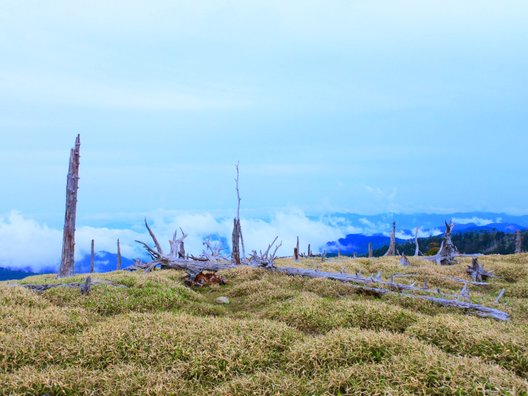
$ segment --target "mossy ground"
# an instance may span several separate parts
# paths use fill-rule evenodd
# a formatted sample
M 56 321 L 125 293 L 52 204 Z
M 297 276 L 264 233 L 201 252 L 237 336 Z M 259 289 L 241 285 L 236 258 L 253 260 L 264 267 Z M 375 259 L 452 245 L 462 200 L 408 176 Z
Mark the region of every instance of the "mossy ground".
M 97 285 L 88 296 L 81 296 L 78 289 L 54 288 L 40 294 L 0 282 L 0 395 L 136 394 L 215 395 L 311 395 L 497 394 L 528 395 L 528 255 L 482 257 L 480 262 L 498 275 L 488 287 L 471 287 L 473 300 L 508 311 L 513 316 L 509 323 L 479 318 L 422 301 L 391 295 L 380 298 L 365 295 L 342 283 L 327 280 L 298 278 L 242 267 L 223 273 L 228 285 L 190 289 L 183 285 L 183 272 L 157 271 L 150 274 L 118 272 L 93 276 L 125 286 Z M 279 260 L 278 264 L 339 271 L 343 266 L 347 272 L 376 273 L 380 270 L 385 278 L 395 273 L 411 273 L 417 282 L 428 281 L 431 287 L 439 287 L 446 292 L 457 292 L 461 286 L 445 277 L 465 278 L 466 260 L 455 266 L 443 268 L 411 257 L 412 267 L 402 268 L 397 258 L 362 259 L 336 258 L 323 263 L 316 259 L 304 259 L 297 263 L 287 259 Z M 23 283 L 50 283 L 55 281 L 52 275 L 26 278 Z M 506 293 L 500 304 L 494 304 L 494 298 L 504 286 Z M 231 304 L 217 305 L 215 298 L 228 295 Z M 79 275 L 70 281 L 82 281 L 85 277 Z

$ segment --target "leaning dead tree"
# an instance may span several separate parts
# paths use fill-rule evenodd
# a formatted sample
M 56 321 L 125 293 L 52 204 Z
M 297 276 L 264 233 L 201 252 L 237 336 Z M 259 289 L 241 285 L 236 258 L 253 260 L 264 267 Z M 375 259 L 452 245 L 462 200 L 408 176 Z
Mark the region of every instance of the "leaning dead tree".
M 396 236 L 395 238 L 396 230 L 396 223 L 397 222 L 393 221 L 392 226 L 392 231 L 390 237 L 390 242 L 389 247 L 387 251 L 384 255 L 385 256 L 393 256 L 397 255 L 396 244 Z
M 67 178 L 65 219 L 63 233 L 63 240 L 61 261 L 58 274 L 59 278 L 73 275 L 74 271 L 75 230 L 76 226 L 76 221 L 77 199 L 79 176 L 80 154 L 80 135 L 78 135 L 75 141 L 75 146 L 71 150 L 70 154 L 69 167 Z
M 236 177 L 235 181 L 237 197 L 237 213 L 233 223 L 232 242 L 232 260 L 233 264 L 240 265 L 242 261 L 241 257 L 245 259 L 245 250 L 242 232 L 241 228 L 240 215 L 240 206 L 241 200 L 239 186 L 239 165 L 238 162 L 235 166 L 236 168 Z M 242 246 L 242 257 L 240 249 Z
M 523 253 L 522 252 L 522 235 L 520 230 L 517 230 L 516 234 L 515 245 L 515 249 L 514 253 L 517 254 Z

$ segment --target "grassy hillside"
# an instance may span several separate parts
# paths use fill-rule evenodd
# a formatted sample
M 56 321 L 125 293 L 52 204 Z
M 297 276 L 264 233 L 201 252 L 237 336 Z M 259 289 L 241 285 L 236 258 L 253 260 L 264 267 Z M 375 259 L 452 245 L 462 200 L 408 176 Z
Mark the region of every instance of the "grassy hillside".
M 507 291 L 498 307 L 511 313 L 513 320 L 507 323 L 465 315 L 457 310 L 439 307 L 427 302 L 391 295 L 380 298 L 365 295 L 344 284 L 328 280 L 296 278 L 243 267 L 224 273 L 228 285 L 191 289 L 184 286 L 181 273 L 174 271 L 158 271 L 150 274 L 118 272 L 95 276 L 122 286 L 96 285 L 89 296 L 81 296 L 78 289 L 55 288 L 39 294 L 0 282 L 0 394 L 91 394 L 265 395 L 430 394 L 528 394 L 528 255 L 484 256 L 480 262 L 499 276 L 483 289 L 472 288 L 472 299 L 495 307 L 493 300 L 503 286 Z M 442 276 L 465 277 L 466 262 L 453 267 L 439 267 L 411 258 L 413 266 L 403 269 L 396 258 L 356 259 L 331 259 L 320 266 L 321 270 L 339 270 L 343 265 L 348 272 L 376 273 L 381 270 L 385 278 L 394 273 L 412 272 L 415 280 L 455 292 L 461 285 Z M 315 267 L 319 263 L 314 258 L 297 263 L 282 259 L 278 265 Z M 21 282 L 46 283 L 55 281 L 52 276 L 35 276 Z M 226 305 L 215 304 L 215 298 L 226 295 L 232 303 Z

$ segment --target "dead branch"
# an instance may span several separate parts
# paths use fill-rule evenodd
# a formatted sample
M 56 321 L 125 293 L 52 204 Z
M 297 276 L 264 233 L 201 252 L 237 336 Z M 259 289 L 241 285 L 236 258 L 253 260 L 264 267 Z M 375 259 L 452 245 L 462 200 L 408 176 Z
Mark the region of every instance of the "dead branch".
M 499 304 L 499 303 L 505 292 L 505 291 L 504 287 L 499 293 L 499 294 L 495 300 L 495 303 L 498 304 Z
M 76 289 L 79 288 L 81 293 L 85 295 L 89 294 L 93 287 L 96 286 L 103 285 L 121 288 L 126 288 L 127 286 L 120 284 L 115 283 L 111 281 L 102 279 L 93 279 L 89 275 L 84 282 L 52 283 L 54 284 L 28 284 L 10 283 L 7 285 L 14 286 L 18 286 L 40 293 L 53 288 L 60 288 L 60 287 Z
M 155 235 L 149 226 L 146 217 L 145 220 L 145 225 L 154 243 L 158 253 L 160 254 L 158 255 L 163 255 L 163 251 Z

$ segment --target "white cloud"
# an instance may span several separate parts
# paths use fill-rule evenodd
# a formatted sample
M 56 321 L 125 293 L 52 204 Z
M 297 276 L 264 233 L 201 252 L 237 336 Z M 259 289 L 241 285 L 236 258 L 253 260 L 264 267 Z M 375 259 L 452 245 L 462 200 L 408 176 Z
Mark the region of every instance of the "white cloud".
M 452 219 L 455 224 L 471 224 L 469 223 L 475 224 L 478 226 L 484 226 L 495 222 L 493 221 L 495 220 L 476 217 L 472 217 L 470 218 L 454 218 Z
M 62 231 L 47 226 L 13 211 L 4 217 L 0 217 L 0 266 L 15 268 L 30 268 L 35 271 L 57 266 L 60 260 L 62 237 Z M 302 211 L 294 209 L 274 214 L 269 221 L 257 219 L 242 219 L 242 226 L 247 254 L 254 250 L 264 250 L 277 235 L 284 244 L 277 254 L 282 255 L 291 255 L 296 241 L 296 236 L 300 236 L 303 252 L 311 244 L 314 251 L 327 242 L 344 236 L 345 231 L 327 224 L 321 221 L 308 218 Z M 177 214 L 169 212 L 157 211 L 149 216 L 149 223 L 164 249 L 169 250 L 168 242 L 176 229 L 182 228 L 188 236 L 186 240 L 186 250 L 190 253 L 199 255 L 203 248 L 203 240 L 212 235 L 225 238 L 231 244 L 232 218 L 215 218 L 211 213 Z M 122 254 L 126 257 L 133 258 L 143 255 L 142 249 L 134 240 L 140 240 L 151 243 L 146 230 L 142 231 L 83 226 L 77 229 L 76 238 L 76 260 L 90 253 L 92 239 L 95 240 L 96 251 L 116 252 L 116 240 L 120 238 Z

